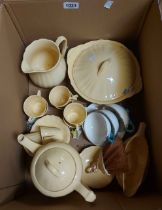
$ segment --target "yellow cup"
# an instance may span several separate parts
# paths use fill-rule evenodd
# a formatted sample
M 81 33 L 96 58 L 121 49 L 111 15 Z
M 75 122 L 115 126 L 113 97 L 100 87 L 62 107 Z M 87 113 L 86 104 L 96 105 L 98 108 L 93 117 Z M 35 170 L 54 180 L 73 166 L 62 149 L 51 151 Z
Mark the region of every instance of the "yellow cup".
M 78 95 L 72 95 L 72 94 L 69 89 L 65 86 L 57 86 L 55 87 L 50 91 L 49 98 L 50 103 L 54 106 L 59 109 L 64 107 L 69 103 L 74 100 L 77 100 Z
M 87 114 L 86 109 L 82 104 L 75 102 L 68 104 L 65 108 L 63 113 L 64 119 L 69 125 L 69 126 L 76 127 L 82 125 L 86 118 Z
M 46 100 L 41 96 L 41 92 L 42 91 L 38 90 L 37 95 L 32 95 L 30 96 L 25 100 L 23 105 L 23 109 L 25 113 L 29 118 L 30 119 L 41 117 L 47 112 L 48 104 Z

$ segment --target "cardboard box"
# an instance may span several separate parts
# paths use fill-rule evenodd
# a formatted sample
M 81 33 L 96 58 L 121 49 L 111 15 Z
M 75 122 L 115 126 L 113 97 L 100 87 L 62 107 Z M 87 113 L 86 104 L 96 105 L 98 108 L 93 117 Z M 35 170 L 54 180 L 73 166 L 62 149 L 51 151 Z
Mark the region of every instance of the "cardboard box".
M 0 203 L 2 203 L 1 210 L 20 209 L 30 209 L 34 210 L 53 209 L 60 210 L 71 209 L 69 210 L 79 209 L 126 210 L 158 210 L 162 209 L 162 197 L 159 192 L 162 191 L 162 166 L 161 161 L 162 155 L 162 108 L 162 25 L 160 13 L 162 9 L 162 1 L 142 0 L 114 0 L 110 9 L 104 7 L 106 0 L 77 0 L 79 7 L 78 9 L 63 9 L 64 0 L 1 0 L 0 4 L 0 110 L 1 121 L 0 126 Z M 147 133 L 150 152 L 150 165 L 147 177 L 140 190 L 134 198 L 130 199 L 125 197 L 119 189 L 109 187 L 103 190 L 97 191 L 97 201 L 93 204 L 89 204 L 84 201 L 80 195 L 73 193 L 63 198 L 55 199 L 48 198 L 43 196 L 38 192 L 27 186 L 27 179 L 25 165 L 24 153 L 17 142 L 16 137 L 25 127 L 25 117 L 22 110 L 22 103 L 29 93 L 33 93 L 37 88 L 29 82 L 27 77 L 21 73 L 20 66 L 22 55 L 26 45 L 35 39 L 42 38 L 49 38 L 54 40 L 60 35 L 66 36 L 69 42 L 69 47 L 88 41 L 102 38 L 120 41 L 133 49 L 140 61 L 143 80 L 143 92 L 134 98 L 130 99 L 133 106 L 138 107 L 140 111 L 138 114 L 139 120 L 144 118 L 147 123 Z M 43 90 L 45 96 L 49 90 Z

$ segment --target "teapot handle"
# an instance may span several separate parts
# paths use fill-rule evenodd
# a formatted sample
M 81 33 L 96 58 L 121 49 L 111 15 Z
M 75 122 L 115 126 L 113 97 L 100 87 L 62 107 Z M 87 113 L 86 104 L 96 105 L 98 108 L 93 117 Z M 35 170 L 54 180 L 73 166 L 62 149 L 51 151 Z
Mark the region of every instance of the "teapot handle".
M 96 200 L 96 196 L 93 191 L 86 187 L 81 183 L 79 183 L 76 187 L 75 189 L 78 193 L 82 195 L 87 202 L 94 202 Z
M 62 50 L 60 49 L 62 55 L 64 58 L 67 48 L 67 39 L 63 36 L 59 36 L 56 41 L 56 45 L 60 48 L 60 44 L 63 43 Z

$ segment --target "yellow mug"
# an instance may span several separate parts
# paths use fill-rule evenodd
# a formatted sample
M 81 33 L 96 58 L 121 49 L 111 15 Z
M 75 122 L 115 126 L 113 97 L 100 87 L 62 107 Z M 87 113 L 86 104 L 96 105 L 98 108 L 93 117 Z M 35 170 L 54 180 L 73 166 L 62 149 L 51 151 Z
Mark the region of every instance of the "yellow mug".
M 41 92 L 42 91 L 38 90 L 37 95 L 32 95 L 30 96 L 25 100 L 23 105 L 23 109 L 25 113 L 29 118 L 29 121 L 36 118 L 41 117 L 46 114 L 48 108 L 48 104 L 46 100 L 41 96 Z
M 74 100 L 77 100 L 78 96 L 79 95 L 73 95 L 70 91 L 66 86 L 57 86 L 55 87 L 50 91 L 49 98 L 50 103 L 57 108 L 60 109 L 64 107 L 69 103 Z
M 73 136 L 73 137 L 78 138 L 81 132 L 80 131 L 80 127 L 84 122 L 86 118 L 87 114 L 86 108 L 81 104 L 76 102 L 71 102 L 73 103 L 68 104 L 65 108 L 63 112 L 63 115 L 65 123 L 71 128 L 74 128 L 75 129 L 73 133 L 72 132 Z

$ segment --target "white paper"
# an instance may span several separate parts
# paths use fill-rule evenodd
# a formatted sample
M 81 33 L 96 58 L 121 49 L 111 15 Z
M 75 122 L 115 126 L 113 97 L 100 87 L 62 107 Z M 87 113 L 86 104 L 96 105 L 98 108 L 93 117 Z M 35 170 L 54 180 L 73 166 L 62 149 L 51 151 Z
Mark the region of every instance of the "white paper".
M 112 6 L 114 2 L 114 1 L 107 0 L 105 4 L 104 3 L 104 7 L 107 9 L 110 9 Z
M 79 5 L 80 7 L 79 2 L 64 2 L 63 5 L 64 9 L 79 9 Z

